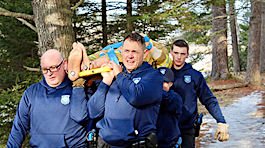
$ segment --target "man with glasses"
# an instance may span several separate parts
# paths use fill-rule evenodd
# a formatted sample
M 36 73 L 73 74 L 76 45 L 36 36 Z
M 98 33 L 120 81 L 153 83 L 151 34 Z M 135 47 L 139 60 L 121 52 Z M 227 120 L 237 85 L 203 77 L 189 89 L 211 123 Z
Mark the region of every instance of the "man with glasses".
M 40 82 L 32 85 L 25 91 L 17 108 L 17 111 L 9 137 L 7 145 L 8 148 L 12 148 L 21 147 L 27 133 L 30 132 L 31 139 L 29 143 L 31 147 L 47 148 L 50 147 L 86 147 L 86 128 L 74 121 L 71 117 L 70 104 L 70 100 L 74 99 L 77 97 L 85 97 L 83 88 L 72 88 L 72 83 L 66 75 L 67 65 L 67 61 L 64 60 L 60 52 L 54 49 L 50 49 L 43 54 L 41 58 L 41 70 L 43 74 L 43 80 Z M 73 82 L 73 86 L 76 86 L 76 82 Z

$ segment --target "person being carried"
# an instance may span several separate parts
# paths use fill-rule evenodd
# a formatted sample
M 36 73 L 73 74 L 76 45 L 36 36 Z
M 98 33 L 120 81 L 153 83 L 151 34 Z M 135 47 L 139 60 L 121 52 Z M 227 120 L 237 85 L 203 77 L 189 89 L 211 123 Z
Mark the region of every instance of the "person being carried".
M 189 54 L 189 46 L 185 40 L 180 39 L 175 41 L 172 46 L 172 50 L 170 52 L 173 57 L 173 65 L 171 69 L 174 73 L 175 81 L 172 87 L 174 91 L 178 93 L 182 97 L 183 103 L 183 107 L 182 114 L 180 120 L 180 124 L 181 136 L 183 140 L 181 147 L 184 148 L 190 148 L 195 147 L 195 130 L 194 126 L 198 116 L 197 97 L 200 101 L 214 118 L 218 124 L 215 136 L 215 140 L 217 137 L 219 141 L 227 141 L 229 138 L 228 126 L 222 113 L 217 100 L 209 88 L 202 74 L 198 70 L 193 69 L 191 65 L 185 62 L 186 58 L 188 58 Z
M 106 64 L 110 61 L 114 61 L 117 64 L 121 62 L 123 62 L 122 59 L 121 53 L 123 42 L 119 42 L 107 46 L 93 54 L 89 55 L 88 56 L 85 47 L 80 43 L 74 43 L 73 45 L 73 49 L 70 54 L 69 57 L 69 61 L 68 59 L 69 64 L 68 68 L 69 74 L 68 76 L 72 81 L 78 78 L 78 73 L 81 71 L 100 67 L 104 64 Z M 144 37 L 145 41 L 146 55 L 144 59 L 144 61 L 146 61 L 155 68 L 162 67 L 171 67 L 172 65 L 172 56 L 171 56 L 166 48 L 160 44 L 152 40 L 147 36 L 143 34 L 140 34 Z M 79 63 L 80 59 L 82 64 L 80 65 Z
M 86 138 L 86 127 L 75 122 L 70 116 L 70 103 L 74 98 L 73 96 L 79 98 L 81 94 L 80 91 L 78 93 L 72 92 L 72 84 L 66 75 L 67 65 L 67 61 L 63 59 L 62 55 L 58 50 L 50 49 L 41 56 L 41 70 L 43 74 L 43 80 L 40 82 L 32 85 L 26 89 L 17 108 L 17 110 L 7 144 L 7 148 L 17 148 L 21 147 L 27 133 L 30 131 L 31 138 L 29 144 L 32 147 L 44 148 L 51 147 L 87 147 Z
M 180 136 L 179 121 L 178 123 L 182 110 L 182 98 L 177 93 L 170 89 L 173 84 L 174 80 L 174 74 L 172 70 L 168 68 L 164 67 L 157 68 L 164 77 L 163 88 L 163 97 L 160 106 L 159 117 L 158 115 L 157 126 L 158 146 L 160 148 L 172 148 L 177 146 L 175 145 L 179 146 L 178 141 L 180 137 L 178 136 Z

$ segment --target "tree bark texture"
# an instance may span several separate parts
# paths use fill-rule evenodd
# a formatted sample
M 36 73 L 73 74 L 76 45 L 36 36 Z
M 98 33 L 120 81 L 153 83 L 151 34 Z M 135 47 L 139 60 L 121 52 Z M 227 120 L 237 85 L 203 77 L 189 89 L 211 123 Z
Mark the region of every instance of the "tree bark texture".
M 213 79 L 214 80 L 223 79 L 227 79 L 229 74 L 228 67 L 227 45 L 227 20 L 225 2 L 226 1 L 222 0 L 220 2 L 219 0 L 217 4 L 216 2 L 212 5 L 213 17 L 213 29 L 212 27 L 213 34 L 212 43 L 213 41 L 212 50 L 212 71 L 211 75 Z
M 42 54 L 49 49 L 56 49 L 60 51 L 64 57 L 65 58 L 67 58 L 72 48 L 72 44 L 74 41 L 74 34 L 72 24 L 72 13 L 70 7 L 70 1 L 68 0 L 33 0 L 32 2 L 34 18 L 38 33 L 39 51 L 40 56 Z
M 126 20 L 127 18 L 126 22 L 127 20 L 127 27 L 126 32 L 129 33 L 133 31 L 132 16 L 132 0 L 127 0 L 127 15 Z
M 234 7 L 235 3 L 235 0 L 229 0 L 229 6 L 230 22 L 230 27 L 232 39 L 232 47 L 233 63 L 234 72 L 239 72 L 240 70 L 240 62 L 238 48 L 237 30 L 236 27 L 236 15 Z
M 260 55 L 260 71 L 261 73 L 265 73 L 265 2 L 261 2 L 261 8 L 262 6 L 261 11 L 261 40 Z
M 106 6 L 107 8 L 106 4 L 106 0 L 102 0 L 102 26 L 103 40 L 103 45 L 102 43 L 103 47 L 107 46 L 107 15 Z
M 254 85 L 259 85 L 261 84 L 260 65 L 260 49 L 261 25 L 261 2 L 259 2 L 254 0 L 252 1 L 251 2 L 251 12 L 249 33 L 248 44 L 248 48 L 247 67 L 247 72 L 245 82 Z

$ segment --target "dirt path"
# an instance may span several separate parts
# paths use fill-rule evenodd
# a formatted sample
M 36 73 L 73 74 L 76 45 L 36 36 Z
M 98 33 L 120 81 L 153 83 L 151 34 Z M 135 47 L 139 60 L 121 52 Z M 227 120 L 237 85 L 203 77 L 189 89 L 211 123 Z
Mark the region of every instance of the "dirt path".
M 203 124 L 201 130 L 201 134 L 199 138 L 197 138 L 197 146 L 195 147 L 202 148 L 220 148 L 218 147 L 227 148 L 260 148 L 264 147 L 265 143 L 265 129 L 264 100 L 262 95 L 265 95 L 265 91 L 256 91 L 248 95 L 237 100 L 233 103 L 225 107 L 222 107 L 222 111 L 229 125 L 230 137 L 229 141 L 225 142 L 219 142 L 213 138 L 215 133 L 216 127 L 216 123 L 214 119 L 208 114 L 205 115 L 203 119 Z

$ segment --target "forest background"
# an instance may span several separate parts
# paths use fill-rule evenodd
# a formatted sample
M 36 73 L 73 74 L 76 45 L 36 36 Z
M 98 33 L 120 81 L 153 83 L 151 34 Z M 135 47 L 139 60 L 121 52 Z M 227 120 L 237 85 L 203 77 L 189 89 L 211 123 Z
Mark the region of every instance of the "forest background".
M 131 31 L 135 31 L 146 34 L 152 39 L 165 45 L 169 51 L 173 41 L 180 38 L 187 40 L 190 44 L 207 46 L 211 48 L 210 54 L 212 54 L 212 66 L 210 79 L 214 81 L 231 79 L 234 72 L 245 72 L 244 82 L 244 86 L 263 87 L 262 75 L 265 71 L 265 35 L 265 0 L 259 0 L 174 0 L 70 0 L 1 0 L 0 3 L 0 147 L 5 145 L 11 128 L 17 105 L 25 89 L 42 79 L 40 70 L 39 56 L 48 49 L 55 48 L 61 51 L 66 58 L 69 54 L 73 42 L 78 41 L 82 43 L 86 46 L 88 53 L 92 53 L 103 48 L 107 45 L 122 40 L 125 35 Z M 198 62 L 203 58 L 201 53 L 192 54 L 190 60 L 192 64 Z M 232 55 L 228 56 L 228 45 L 232 46 Z M 25 141 L 24 146 L 29 145 Z

